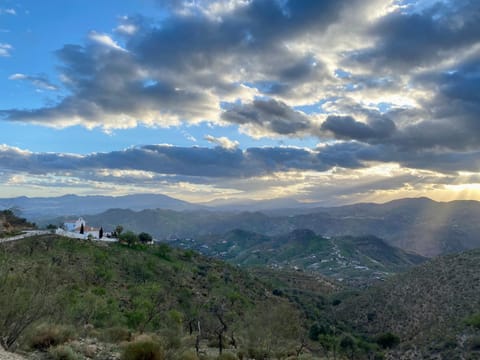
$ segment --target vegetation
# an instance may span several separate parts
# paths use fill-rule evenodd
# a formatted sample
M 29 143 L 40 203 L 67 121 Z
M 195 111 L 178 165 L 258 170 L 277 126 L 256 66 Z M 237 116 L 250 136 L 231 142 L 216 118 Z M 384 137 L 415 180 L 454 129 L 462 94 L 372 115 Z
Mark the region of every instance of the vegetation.
M 179 246 L 192 247 L 206 255 L 220 258 L 235 264 L 246 266 L 298 269 L 322 274 L 331 278 L 338 279 L 351 285 L 362 286 L 386 278 L 392 274 L 403 271 L 426 260 L 422 257 L 391 246 L 375 236 L 348 236 L 327 238 L 318 235 L 307 229 L 298 229 L 286 234 L 278 236 L 267 236 L 242 230 L 235 230 L 220 236 L 211 235 L 200 238 L 193 244 L 187 241 L 176 242 Z
M 267 351 L 270 357 L 277 353 L 294 352 L 301 347 L 306 326 L 297 308 L 284 297 L 274 295 L 266 284 L 238 269 L 215 260 L 205 258 L 193 252 L 170 248 L 164 244 L 157 246 L 146 246 L 139 243 L 129 244 L 110 244 L 63 238 L 53 235 L 44 235 L 0 245 L 2 256 L 0 275 L 0 337 L 3 348 L 12 349 L 18 346 L 44 351 L 48 349 L 57 359 L 69 352 L 70 341 L 80 336 L 94 336 L 101 340 L 120 343 L 132 339 L 131 334 L 155 334 L 155 339 L 168 357 L 191 350 L 200 352 L 212 346 L 218 353 L 236 351 Z M 124 350 L 122 357 L 129 358 L 136 350 Z M 93 330 L 72 333 L 71 328 Z M 129 349 L 140 347 L 134 341 Z
M 13 236 L 19 234 L 24 230 L 35 229 L 36 225 L 27 221 L 26 219 L 16 216 L 14 210 L 4 210 L 0 212 L 0 237 L 4 237 Z

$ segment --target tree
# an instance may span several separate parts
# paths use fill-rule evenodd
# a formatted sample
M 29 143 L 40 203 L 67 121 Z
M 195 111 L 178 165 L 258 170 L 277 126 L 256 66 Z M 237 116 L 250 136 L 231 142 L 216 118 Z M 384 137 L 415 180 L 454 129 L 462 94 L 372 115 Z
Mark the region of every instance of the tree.
M 124 229 L 122 225 L 117 225 L 115 229 L 116 236 L 119 237 L 120 237 L 120 236 L 122 233 Z
M 102 239 L 103 237 L 103 231 L 104 233 L 103 228 L 102 226 L 99 231 L 99 239 Z
M 143 232 L 141 232 L 138 236 L 139 241 L 144 244 L 149 243 L 151 243 L 153 239 L 151 235 L 147 233 Z
M 26 268 L 13 270 L 9 257 L 4 254 L 0 254 L 0 346 L 7 350 L 14 348 L 17 341 L 31 325 L 48 315 L 54 312 L 56 307 L 55 293 L 58 290 L 55 285 L 55 275 L 52 270 L 44 265 L 28 265 Z
M 82 222 L 80 229 L 80 234 L 84 234 L 84 225 Z
M 120 235 L 119 236 L 120 241 L 123 242 L 127 243 L 130 247 L 131 246 L 138 242 L 138 238 L 136 234 L 131 231 L 128 231 Z
M 341 340 L 339 344 L 340 348 L 347 356 L 349 355 L 351 360 L 355 359 L 354 358 L 356 348 L 356 344 L 355 340 L 352 336 L 348 335 L 344 335 Z

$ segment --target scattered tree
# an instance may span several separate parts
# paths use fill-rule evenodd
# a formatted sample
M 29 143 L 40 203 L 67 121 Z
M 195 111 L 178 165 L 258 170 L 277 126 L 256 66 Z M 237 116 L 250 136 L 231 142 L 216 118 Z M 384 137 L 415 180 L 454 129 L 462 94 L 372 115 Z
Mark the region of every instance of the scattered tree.
M 124 229 L 122 225 L 117 225 L 115 229 L 115 234 L 116 232 L 117 237 L 121 237 L 120 236 L 122 233 Z
M 125 243 L 129 246 L 133 246 L 134 244 L 138 242 L 138 237 L 136 234 L 131 231 L 128 231 L 118 236 L 120 241 Z
M 149 243 L 151 243 L 153 239 L 151 235 L 145 232 L 141 232 L 138 236 L 139 241 L 144 244 Z

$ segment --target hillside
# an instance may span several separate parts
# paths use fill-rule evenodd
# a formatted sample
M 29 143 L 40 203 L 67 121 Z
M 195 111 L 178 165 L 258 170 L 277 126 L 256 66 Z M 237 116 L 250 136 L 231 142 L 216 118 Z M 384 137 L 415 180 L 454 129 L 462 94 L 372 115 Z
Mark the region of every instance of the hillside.
M 0 344 L 6 348 L 25 347 L 31 342 L 31 334 L 47 326 L 56 330 L 59 326 L 69 325 L 72 338 L 96 337 L 104 340 L 116 334 L 127 341 L 131 334 L 142 332 L 156 333 L 167 352 L 194 351 L 197 337 L 202 348 L 219 348 L 221 335 L 222 346 L 230 351 L 266 351 L 265 345 L 272 351 L 290 351 L 300 345 L 304 326 L 301 315 L 285 297 L 274 295 L 268 285 L 243 271 L 217 260 L 205 258 L 193 252 L 173 249 L 165 245 L 147 247 L 138 245 L 133 247 L 119 244 L 91 243 L 48 235 L 0 245 Z M 286 324 L 281 322 L 288 318 L 296 320 Z M 268 307 L 268 320 L 262 315 Z M 16 332 L 25 325 L 25 331 Z
M 480 231 L 480 202 L 472 201 L 457 201 L 446 203 L 440 203 L 424 198 L 398 200 L 383 204 L 361 204 L 339 207 L 267 212 L 221 212 L 212 210 L 190 211 L 177 211 L 161 209 L 150 209 L 135 211 L 127 209 L 114 209 L 92 216 L 85 216 L 87 223 L 113 229 L 118 223 L 137 232 L 144 231 L 148 232 L 158 239 L 181 238 L 192 238 L 197 239 L 201 236 L 226 233 L 235 229 L 240 229 L 269 236 L 281 235 L 296 229 L 310 229 L 316 233 L 327 237 L 372 235 L 385 240 L 389 245 L 424 256 L 431 257 L 443 254 L 459 252 L 480 247 L 480 239 L 477 235 Z M 61 222 L 64 218 L 44 220 L 44 224 Z
M 276 268 L 297 269 L 315 272 L 350 284 L 359 285 L 367 284 L 375 280 L 383 279 L 394 273 L 405 270 L 426 260 L 422 257 L 391 246 L 375 236 L 364 236 L 322 237 L 310 230 L 298 229 L 284 235 L 274 236 L 268 236 L 236 229 L 221 236 L 205 236 L 195 241 L 174 241 L 178 246 L 195 249 L 209 256 L 217 257 L 238 265 L 247 266 L 266 266 L 270 268 Z
M 399 354 L 417 353 L 417 358 L 432 358 L 436 355 L 441 355 L 440 359 L 480 359 L 480 249 L 463 253 L 437 258 L 408 272 L 389 279 L 384 283 L 350 297 L 339 305 L 335 313 L 337 318 L 353 326 L 355 330 L 373 336 L 388 333 L 398 335 L 402 343 L 399 349 L 397 349 L 392 358 L 403 359 Z
M 0 211 L 0 237 L 7 236 L 11 236 L 19 233 L 24 230 L 27 230 L 35 228 L 35 224 L 28 222 L 26 219 L 16 216 L 13 211 L 9 210 Z

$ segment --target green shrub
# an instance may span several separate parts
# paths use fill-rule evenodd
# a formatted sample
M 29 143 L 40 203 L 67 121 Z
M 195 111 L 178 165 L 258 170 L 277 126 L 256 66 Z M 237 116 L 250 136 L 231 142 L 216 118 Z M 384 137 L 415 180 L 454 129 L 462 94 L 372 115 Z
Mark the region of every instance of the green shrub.
M 190 350 L 191 351 L 186 351 L 180 354 L 176 359 L 177 360 L 199 360 L 199 358 L 195 352 Z
M 101 337 L 101 340 L 112 343 L 119 343 L 125 341 L 130 341 L 131 339 L 131 332 L 127 329 L 123 327 L 117 326 L 118 327 L 113 327 L 105 329 L 102 333 L 100 337 Z
M 465 323 L 475 328 L 480 330 L 480 313 L 476 313 L 465 320 Z
M 238 357 L 234 354 L 229 352 L 225 352 L 223 353 L 217 357 L 217 360 L 238 360 Z
M 48 350 L 49 354 L 53 360 L 81 360 L 82 356 L 81 355 L 76 353 L 70 346 L 66 345 L 60 345 L 58 346 L 52 347 Z
M 39 326 L 33 330 L 29 337 L 28 342 L 29 346 L 34 349 L 41 350 L 46 350 L 50 347 L 60 345 L 73 338 L 74 336 L 74 331 L 69 327 L 57 325 L 48 324 L 44 324 Z
M 165 358 L 164 350 L 159 343 L 153 340 L 146 339 L 144 340 L 139 340 L 130 343 L 126 345 L 121 356 L 121 360 L 164 360 Z

